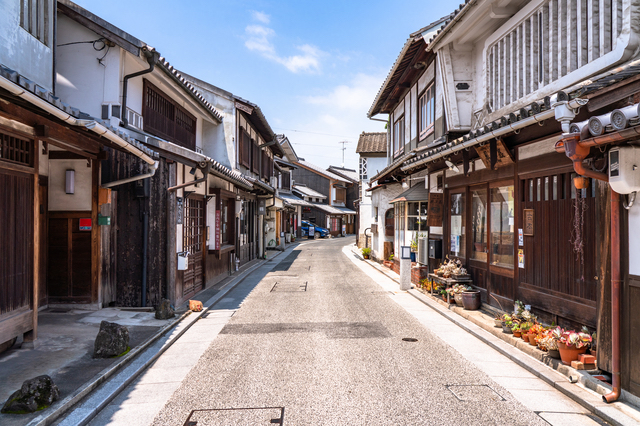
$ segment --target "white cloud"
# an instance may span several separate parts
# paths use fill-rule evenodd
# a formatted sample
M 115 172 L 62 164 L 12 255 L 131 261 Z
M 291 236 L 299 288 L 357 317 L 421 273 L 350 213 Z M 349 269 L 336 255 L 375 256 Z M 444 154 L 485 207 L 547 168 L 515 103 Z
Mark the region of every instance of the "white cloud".
M 245 28 L 245 32 L 248 38 L 245 42 L 245 46 L 251 51 L 255 51 L 264 57 L 275 62 L 283 65 L 290 71 L 294 73 L 303 72 L 308 72 L 312 73 L 320 71 L 320 58 L 325 54 L 321 50 L 314 46 L 307 44 L 295 47 L 302 53 L 298 55 L 288 56 L 281 56 L 277 54 L 275 47 L 270 39 L 275 36 L 275 31 L 268 27 L 261 25 L 250 25 Z
M 252 15 L 253 19 L 257 21 L 265 24 L 269 24 L 270 22 L 270 16 L 262 12 L 256 11 L 252 11 Z
M 311 104 L 316 105 L 329 106 L 333 108 L 345 111 L 362 111 L 366 114 L 374 99 L 382 83 L 380 77 L 359 73 L 351 82 L 349 85 L 339 85 L 326 94 L 306 97 L 306 101 Z

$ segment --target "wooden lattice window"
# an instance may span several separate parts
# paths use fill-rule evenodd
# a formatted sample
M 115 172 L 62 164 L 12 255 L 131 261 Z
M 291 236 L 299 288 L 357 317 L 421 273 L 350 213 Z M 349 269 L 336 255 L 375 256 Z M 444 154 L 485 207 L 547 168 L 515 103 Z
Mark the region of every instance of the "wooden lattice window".
M 254 140 L 252 140 L 252 159 L 251 163 L 252 163 L 251 167 L 253 172 L 255 173 L 259 173 L 260 169 L 260 159 L 261 161 L 260 153 L 261 151 L 259 147 L 257 142 Z
M 187 198 L 184 209 L 183 236 L 183 250 L 192 254 L 197 253 L 202 251 L 202 241 L 204 222 L 204 216 L 203 199 Z
M 4 133 L 0 133 L 0 160 L 6 161 L 32 167 L 33 165 L 33 140 L 24 139 Z
M 262 151 L 262 171 L 261 176 L 264 178 L 269 179 L 272 175 L 273 177 L 273 161 L 268 155 L 266 151 Z
M 291 182 L 291 175 L 289 171 L 286 171 L 282 173 L 282 189 L 291 189 L 290 180 Z
M 196 118 L 182 107 L 174 102 L 173 100 L 148 81 L 144 79 L 144 100 L 143 105 L 144 127 L 144 131 L 151 133 L 189 149 L 195 150 L 196 146 Z
M 239 163 L 244 166 L 248 168 L 251 166 L 251 139 L 248 133 L 243 129 L 241 129 L 241 138 L 240 143 L 238 148 L 239 158 Z

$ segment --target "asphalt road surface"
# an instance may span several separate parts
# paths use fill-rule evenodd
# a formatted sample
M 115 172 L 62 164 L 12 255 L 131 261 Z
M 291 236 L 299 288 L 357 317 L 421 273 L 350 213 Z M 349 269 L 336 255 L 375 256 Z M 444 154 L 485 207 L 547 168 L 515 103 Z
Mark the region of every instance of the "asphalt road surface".
M 245 280 L 214 308 L 237 310 L 154 420 L 154 425 L 369 425 L 549 425 L 542 418 L 519 402 L 511 394 L 417 321 L 414 317 L 392 300 L 390 294 L 354 265 L 341 250 L 348 239 L 331 239 L 302 244 L 258 281 Z

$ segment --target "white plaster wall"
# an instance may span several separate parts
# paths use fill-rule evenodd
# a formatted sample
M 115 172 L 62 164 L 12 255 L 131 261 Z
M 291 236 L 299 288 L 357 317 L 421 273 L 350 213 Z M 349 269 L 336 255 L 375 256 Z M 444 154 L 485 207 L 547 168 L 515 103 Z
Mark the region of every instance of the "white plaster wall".
M 393 241 L 393 237 L 389 237 L 385 236 L 385 214 L 388 209 L 393 207 L 389 202 L 399 195 L 403 190 L 401 184 L 386 185 L 388 187 L 375 190 L 372 195 L 372 208 L 378 207 L 378 215 L 375 219 L 375 221 L 378 225 L 378 233 L 372 237 L 372 250 L 376 258 L 382 259 L 384 252 L 384 241 Z
M 49 29 L 49 46 L 45 45 L 20 26 L 20 12 L 19 8 L 20 2 L 16 0 L 0 0 L 0 64 L 14 70 L 48 90 L 53 92 L 53 52 L 51 47 L 53 40 L 53 25 Z M 50 22 L 53 22 L 53 15 L 56 3 L 52 0 L 43 0 L 49 4 Z
M 417 83 L 411 87 L 410 94 L 411 121 L 410 126 L 411 130 L 410 135 L 410 141 L 417 137 L 417 124 L 418 120 L 417 113 L 417 100 L 418 96 Z
M 120 48 L 116 47 L 110 48 L 108 54 L 105 49 L 101 51 L 95 51 L 92 43 L 85 43 L 60 46 L 69 43 L 97 40 L 101 36 L 97 34 L 60 13 L 58 17 L 58 24 L 56 56 L 56 94 L 66 102 L 99 119 L 102 114 L 102 104 L 109 101 L 120 104 L 119 94 L 120 90 L 119 78 L 120 74 Z M 97 59 L 102 57 L 106 52 L 107 54 L 100 65 Z M 102 43 L 97 43 L 96 47 L 101 47 Z
M 90 211 L 92 208 L 91 198 L 92 180 L 92 168 L 87 166 L 87 160 L 54 160 L 49 162 L 49 211 Z M 69 168 L 75 171 L 75 189 L 74 194 L 65 194 L 66 172 Z

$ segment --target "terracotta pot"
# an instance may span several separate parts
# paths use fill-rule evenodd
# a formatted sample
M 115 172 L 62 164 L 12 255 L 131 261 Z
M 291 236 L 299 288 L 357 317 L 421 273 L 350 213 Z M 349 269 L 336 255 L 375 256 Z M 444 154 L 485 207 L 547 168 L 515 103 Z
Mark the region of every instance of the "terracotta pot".
M 535 334 L 531 333 L 529 334 L 529 338 L 528 340 L 529 344 L 533 346 L 537 346 L 537 341 L 536 343 L 535 338 L 538 336 Z
M 514 337 L 519 338 L 520 338 L 522 334 L 521 333 L 520 331 L 514 331 L 513 333 Z
M 579 349 L 572 345 L 568 346 L 558 341 L 558 349 L 560 353 L 560 356 L 563 364 L 567 365 L 571 365 L 571 362 L 577 360 L 579 355 L 586 353 L 587 347 L 584 347 Z
M 560 354 L 558 350 L 556 349 L 549 349 L 547 352 L 550 357 L 556 359 L 560 359 Z
M 523 334 L 521 336 L 524 341 L 527 342 L 529 341 L 529 334 L 525 333 L 521 333 Z
M 479 310 L 481 303 L 481 294 L 479 290 L 474 290 L 470 291 L 466 291 L 462 293 L 462 299 L 463 305 L 465 310 Z

